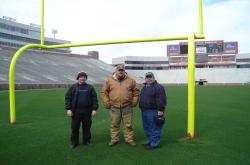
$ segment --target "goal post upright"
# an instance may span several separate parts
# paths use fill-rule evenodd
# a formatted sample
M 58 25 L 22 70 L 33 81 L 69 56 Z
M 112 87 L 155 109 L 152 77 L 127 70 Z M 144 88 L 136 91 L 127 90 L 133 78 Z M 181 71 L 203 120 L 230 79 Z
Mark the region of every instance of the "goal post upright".
M 16 62 L 17 60 L 25 50 L 32 48 L 48 49 L 63 48 L 73 47 L 88 46 L 102 45 L 119 44 L 133 43 L 146 42 L 169 41 L 174 40 L 188 40 L 188 94 L 187 127 L 187 139 L 194 139 L 195 113 L 195 39 L 204 39 L 203 30 L 203 21 L 202 4 L 202 0 L 198 0 L 198 7 L 199 29 L 199 34 L 196 34 L 193 32 L 186 36 L 164 37 L 153 38 L 133 39 L 120 40 L 104 41 L 91 42 L 81 43 L 70 44 L 50 45 L 44 45 L 44 0 L 41 0 L 41 25 L 40 44 L 29 44 L 22 47 L 16 52 L 11 61 L 9 71 L 9 88 L 10 110 L 10 124 L 16 124 L 15 103 L 15 90 L 14 75 Z

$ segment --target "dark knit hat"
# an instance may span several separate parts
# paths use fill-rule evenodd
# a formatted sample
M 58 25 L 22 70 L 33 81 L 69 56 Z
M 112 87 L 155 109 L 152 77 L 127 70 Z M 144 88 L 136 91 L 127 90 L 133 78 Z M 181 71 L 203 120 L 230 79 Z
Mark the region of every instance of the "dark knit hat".
M 79 72 L 76 79 L 78 80 L 80 77 L 85 77 L 87 80 L 88 76 L 85 72 Z

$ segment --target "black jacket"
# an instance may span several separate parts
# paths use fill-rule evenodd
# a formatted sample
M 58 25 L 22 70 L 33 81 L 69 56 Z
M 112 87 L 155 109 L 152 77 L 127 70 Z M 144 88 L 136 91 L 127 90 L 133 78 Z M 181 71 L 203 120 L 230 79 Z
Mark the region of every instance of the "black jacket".
M 167 103 L 167 97 L 163 86 L 157 83 L 157 81 L 156 81 L 149 86 L 144 85 L 144 86 L 141 91 L 140 96 L 139 103 L 139 107 L 140 107 L 142 111 L 148 110 L 155 109 L 159 111 L 164 111 Z
M 79 85 L 80 84 L 76 83 L 69 88 L 65 96 L 65 109 L 68 110 L 72 110 L 72 112 L 74 112 L 76 111 L 76 107 L 78 96 L 78 91 Z M 93 86 L 89 84 L 85 84 L 88 86 L 88 100 L 86 100 L 90 103 L 87 105 L 91 105 L 87 108 L 90 110 L 97 110 L 99 106 L 98 105 L 97 95 L 95 90 Z

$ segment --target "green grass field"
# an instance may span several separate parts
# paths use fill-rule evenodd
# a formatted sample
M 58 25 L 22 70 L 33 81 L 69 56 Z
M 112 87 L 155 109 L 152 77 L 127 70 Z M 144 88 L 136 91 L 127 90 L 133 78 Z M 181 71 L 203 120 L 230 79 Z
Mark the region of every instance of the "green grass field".
M 17 125 L 9 125 L 9 114 L 8 91 L 0 92 L 0 165 L 6 165 L 17 164 L 32 165 L 82 164 L 93 165 L 91 164 L 112 165 L 129 165 L 133 164 L 140 165 L 152 165 L 156 164 L 165 165 L 169 164 L 177 165 L 181 164 L 204 165 L 230 164 L 235 165 L 250 165 L 250 86 L 209 86 L 196 88 L 196 106 L 195 139 L 191 141 L 185 140 L 187 125 L 187 87 L 171 87 L 166 88 L 168 97 L 168 104 L 166 114 L 166 123 L 164 126 L 161 147 L 155 150 L 146 150 L 140 144 L 144 142 L 145 136 L 142 127 L 139 108 L 134 108 L 134 128 L 136 140 L 139 145 L 133 149 L 124 143 L 122 133 L 120 137 L 120 144 L 111 148 L 107 146 L 109 139 L 109 114 L 103 107 L 99 98 L 100 106 L 97 116 L 93 119 L 92 132 L 92 138 L 93 146 L 89 147 L 85 147 L 81 145 L 74 150 L 69 149 L 70 125 L 70 121 L 64 109 L 64 99 L 65 89 L 43 90 L 17 91 L 16 96 L 16 107 Z

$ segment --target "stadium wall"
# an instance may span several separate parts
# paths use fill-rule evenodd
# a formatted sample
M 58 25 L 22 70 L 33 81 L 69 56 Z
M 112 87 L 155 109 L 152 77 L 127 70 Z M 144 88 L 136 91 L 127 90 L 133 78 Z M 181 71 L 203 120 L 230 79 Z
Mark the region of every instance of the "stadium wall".
M 208 85 L 231 85 L 240 85 L 249 84 L 250 82 L 250 68 L 196 68 L 195 73 L 195 80 L 198 81 L 202 79 L 206 80 Z M 188 82 L 188 70 L 186 69 L 173 69 L 171 70 L 127 70 L 128 73 L 137 80 L 138 83 L 143 83 L 144 79 L 145 73 L 149 71 L 154 73 L 156 78 L 160 83 L 167 84 L 186 85 Z

